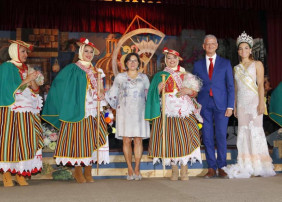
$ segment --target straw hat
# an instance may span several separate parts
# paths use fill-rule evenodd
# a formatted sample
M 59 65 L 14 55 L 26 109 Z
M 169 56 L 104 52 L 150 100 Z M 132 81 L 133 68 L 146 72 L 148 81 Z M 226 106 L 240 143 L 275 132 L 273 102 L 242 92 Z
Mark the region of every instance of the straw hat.
M 94 48 L 94 55 L 99 55 L 100 53 L 100 52 L 95 45 L 88 40 L 89 39 L 84 38 L 80 38 L 80 41 L 78 42 L 77 43 L 78 46 L 85 45 L 86 45 L 90 46 Z
M 181 58 L 179 52 L 175 51 L 176 50 L 169 49 L 165 47 L 164 46 L 163 53 L 163 54 L 167 55 L 169 53 L 174 55 L 178 57 L 181 62 L 183 60 L 182 57 Z
M 26 48 L 31 51 L 33 50 L 34 46 L 34 45 L 26 43 L 26 42 L 19 40 L 7 40 L 11 43 L 15 43 Z

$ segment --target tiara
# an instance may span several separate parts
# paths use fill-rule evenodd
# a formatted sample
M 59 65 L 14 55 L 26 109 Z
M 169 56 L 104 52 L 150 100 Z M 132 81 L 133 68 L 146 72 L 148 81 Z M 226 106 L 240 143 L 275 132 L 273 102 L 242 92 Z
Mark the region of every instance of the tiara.
M 248 43 L 252 49 L 253 45 L 253 38 L 245 33 L 245 31 L 240 35 L 239 36 L 237 39 L 237 43 L 236 41 L 237 48 L 241 43 Z

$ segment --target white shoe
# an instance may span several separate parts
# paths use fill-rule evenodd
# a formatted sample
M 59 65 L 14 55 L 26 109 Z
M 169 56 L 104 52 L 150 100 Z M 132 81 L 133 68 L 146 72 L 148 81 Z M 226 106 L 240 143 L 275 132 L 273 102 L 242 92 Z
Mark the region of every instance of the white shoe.
M 141 180 L 142 178 L 141 174 L 137 175 L 139 176 L 135 175 L 134 176 L 135 180 Z
M 127 175 L 127 180 L 130 181 L 135 179 L 134 175 L 135 177 L 134 173 L 132 176 Z

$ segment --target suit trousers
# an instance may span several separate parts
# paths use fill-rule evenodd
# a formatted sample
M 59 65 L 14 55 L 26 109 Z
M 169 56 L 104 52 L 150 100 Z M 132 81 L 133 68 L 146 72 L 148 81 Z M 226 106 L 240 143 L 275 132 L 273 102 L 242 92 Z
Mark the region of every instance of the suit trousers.
M 227 165 L 226 162 L 227 144 L 226 140 L 228 123 L 229 118 L 225 116 L 226 110 L 218 110 L 212 96 L 209 96 L 209 100 L 208 104 L 205 108 L 201 110 L 201 114 L 204 120 L 203 125 L 202 133 L 203 142 L 205 146 L 205 150 L 206 158 L 208 164 L 208 168 L 212 168 L 216 170 L 217 168 L 221 168 Z M 216 140 L 217 152 L 217 159 L 215 153 L 215 142 Z

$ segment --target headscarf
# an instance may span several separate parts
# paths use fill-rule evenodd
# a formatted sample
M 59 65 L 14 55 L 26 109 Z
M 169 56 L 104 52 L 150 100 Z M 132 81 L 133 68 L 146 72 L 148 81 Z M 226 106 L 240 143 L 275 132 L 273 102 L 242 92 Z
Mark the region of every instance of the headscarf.
M 25 66 L 24 67 L 26 70 L 27 68 L 27 67 L 20 59 L 19 55 L 19 50 L 20 46 L 27 48 L 27 50 L 28 50 L 32 51 L 34 46 L 23 41 L 19 40 L 10 40 L 8 41 L 12 44 L 9 47 L 8 51 L 9 55 L 10 56 L 12 60 L 8 61 L 19 67 Z
M 87 66 L 85 67 L 93 66 L 91 62 L 92 61 L 94 57 L 94 52 L 92 57 L 90 61 L 90 62 L 83 60 L 84 49 L 86 45 L 87 44 L 82 44 L 81 46 L 80 44 L 79 53 L 79 62 L 85 66 Z
M 83 57 L 84 51 L 84 47 L 85 49 L 86 44 L 80 44 L 79 53 L 79 59 L 77 63 L 76 63 L 80 69 L 81 67 L 81 69 L 86 72 L 87 76 L 88 77 L 93 88 L 96 89 L 97 87 L 97 81 L 95 77 L 94 72 L 88 67 L 91 66 L 91 67 L 93 66 L 91 62 L 94 57 L 94 53 L 93 51 L 93 55 L 90 61 L 89 62 L 84 60 Z M 93 50 L 94 52 L 94 49 L 92 46 Z
M 11 59 L 12 60 L 8 61 L 14 64 L 19 67 L 22 67 L 23 63 L 20 61 L 19 54 L 19 47 L 20 45 L 15 43 L 11 43 L 11 45 L 10 45 L 8 50 L 9 54 L 9 55 Z
M 179 57 L 177 57 L 177 63 L 175 67 L 169 69 L 171 69 L 175 71 L 185 72 L 185 69 L 179 65 Z M 168 67 L 167 60 L 167 55 L 169 54 L 165 54 L 165 61 L 166 67 Z
M 167 55 L 170 54 L 175 55 L 177 58 L 177 63 L 175 67 L 171 68 L 172 70 L 176 71 L 185 72 L 185 69 L 183 67 L 179 66 L 179 61 L 182 60 L 183 60 L 182 57 L 181 58 L 179 52 L 176 51 L 172 49 L 168 49 L 167 47 L 164 47 L 163 52 L 164 55 L 165 53 L 165 61 L 166 67 L 168 67 L 167 60 Z

